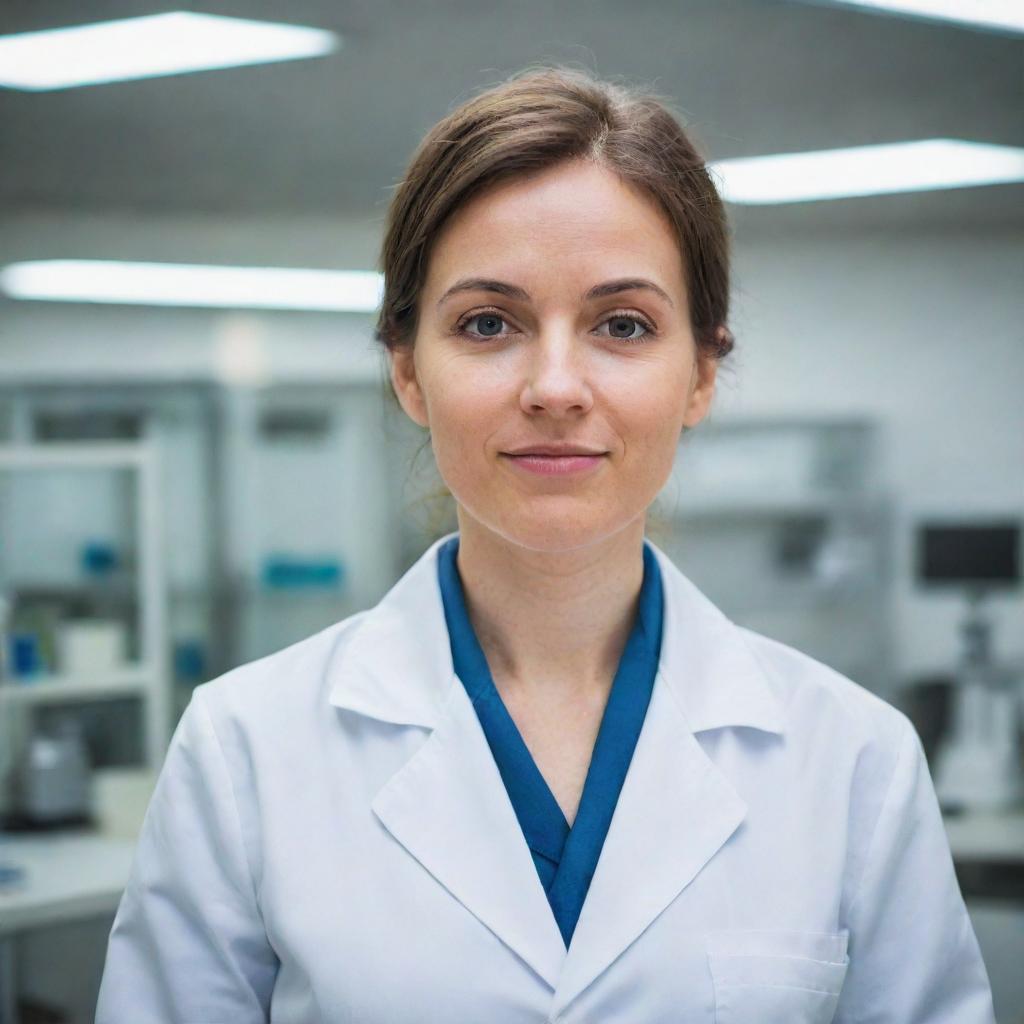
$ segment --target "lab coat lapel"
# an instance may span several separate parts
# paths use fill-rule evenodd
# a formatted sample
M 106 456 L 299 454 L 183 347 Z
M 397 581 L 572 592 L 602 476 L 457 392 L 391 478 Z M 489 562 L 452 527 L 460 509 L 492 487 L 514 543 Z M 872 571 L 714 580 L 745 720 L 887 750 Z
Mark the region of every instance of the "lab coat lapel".
M 735 626 L 654 546 L 662 572 L 665 600 L 665 624 L 659 668 L 647 714 L 573 938 L 558 986 L 552 1013 L 558 1014 L 600 975 L 697 876 L 737 829 L 747 813 L 747 805 L 699 743 L 695 734 L 707 729 L 737 725 L 782 733 L 781 707 L 764 672 Z
M 371 808 L 391 835 L 448 891 L 555 990 L 566 951 L 518 821 L 471 701 L 454 672 L 436 573 L 436 550 L 447 536 L 430 548 L 374 609 L 364 614 L 356 632 L 333 666 L 332 704 L 388 721 L 430 728 L 432 734 L 376 794 Z
M 391 834 L 452 894 L 554 989 L 565 957 L 565 947 L 517 819 L 470 700 L 461 686 L 454 688 L 444 716 L 430 738 L 377 795 L 372 808 Z
M 429 873 L 554 989 L 556 1014 L 596 979 L 699 873 L 742 823 L 748 807 L 695 737 L 703 730 L 739 725 L 781 734 L 784 715 L 773 685 L 736 626 L 653 545 L 662 573 L 665 602 L 661 657 L 648 711 L 568 953 L 565 948 L 507 793 L 468 695 L 454 673 L 436 569 L 437 550 L 452 534 L 438 539 L 339 645 L 329 667 L 331 704 L 385 721 L 428 728 L 431 735 L 377 793 L 371 806 L 385 827 Z
M 698 874 L 741 823 L 748 807 L 704 753 L 673 703 L 662 677 L 658 676 L 643 727 L 573 937 L 556 994 L 553 1012 L 557 1014 L 603 972 Z

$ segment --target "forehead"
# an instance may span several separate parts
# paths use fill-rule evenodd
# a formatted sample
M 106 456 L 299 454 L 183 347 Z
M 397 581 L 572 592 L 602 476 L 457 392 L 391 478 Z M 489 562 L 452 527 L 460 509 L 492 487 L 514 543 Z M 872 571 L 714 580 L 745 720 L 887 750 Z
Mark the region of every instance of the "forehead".
M 532 291 L 543 283 L 549 290 L 563 284 L 576 291 L 602 277 L 637 276 L 651 277 L 673 295 L 685 295 L 681 254 L 670 220 L 655 199 L 607 169 L 588 161 L 577 161 L 495 186 L 462 205 L 445 224 L 431 251 L 425 289 L 430 295 L 439 295 L 458 277 L 469 274 L 514 280 Z

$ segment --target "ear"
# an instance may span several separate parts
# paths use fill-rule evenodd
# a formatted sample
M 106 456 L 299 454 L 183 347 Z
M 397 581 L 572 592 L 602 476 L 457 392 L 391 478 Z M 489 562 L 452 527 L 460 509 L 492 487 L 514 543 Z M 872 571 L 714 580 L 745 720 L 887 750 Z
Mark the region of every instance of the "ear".
M 683 421 L 684 427 L 693 428 L 702 420 L 709 410 L 714 394 L 718 365 L 718 361 L 714 358 L 698 351 L 695 361 L 692 381 Z
M 388 349 L 388 356 L 391 382 L 399 402 L 406 413 L 417 425 L 426 428 L 430 425 L 426 406 L 416 373 L 414 357 L 414 346 L 404 345 Z

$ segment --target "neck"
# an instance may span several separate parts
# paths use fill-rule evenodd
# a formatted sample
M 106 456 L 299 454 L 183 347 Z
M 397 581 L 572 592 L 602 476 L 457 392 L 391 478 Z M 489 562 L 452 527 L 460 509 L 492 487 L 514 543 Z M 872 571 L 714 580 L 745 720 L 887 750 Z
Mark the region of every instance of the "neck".
M 643 577 L 643 519 L 594 545 L 558 552 L 529 550 L 505 539 L 463 515 L 459 509 L 460 539 L 457 563 L 471 622 L 499 689 L 531 698 L 555 700 L 606 696 L 635 619 Z

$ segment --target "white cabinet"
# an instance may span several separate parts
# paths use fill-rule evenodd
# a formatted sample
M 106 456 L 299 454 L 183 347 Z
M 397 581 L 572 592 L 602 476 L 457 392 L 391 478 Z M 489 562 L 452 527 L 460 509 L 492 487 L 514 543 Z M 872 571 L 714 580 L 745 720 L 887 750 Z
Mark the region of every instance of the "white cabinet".
M 889 498 L 880 489 L 876 430 L 870 421 L 766 418 L 703 424 L 682 439 L 673 472 L 649 519 L 648 530 L 699 588 L 736 621 L 808 653 L 882 696 L 894 693 L 890 604 L 892 527 Z
M 129 697 L 140 701 L 143 730 L 140 746 L 146 767 L 155 772 L 161 765 L 172 726 L 167 660 L 165 578 L 161 544 L 161 502 L 157 451 L 148 443 L 83 442 L 63 444 L 0 444 L 0 588 L 13 607 L 13 636 L 9 638 L 6 671 L 0 683 L 0 713 L 5 723 L 23 722 L 37 709 Z M 61 628 L 69 620 L 124 626 L 124 658 L 102 661 L 90 660 L 87 647 L 62 647 Z M 9 748 L 0 760 L 11 760 Z
M 396 462 L 380 387 L 354 383 L 300 381 L 255 388 L 222 386 L 204 380 L 161 383 L 40 384 L 0 390 L 0 440 L 41 449 L 83 444 L 85 439 L 147 442 L 158 454 L 157 485 L 161 492 L 158 554 L 165 573 L 166 643 L 171 723 L 176 721 L 196 684 L 297 641 L 353 612 L 374 604 L 396 578 L 400 567 L 398 480 L 404 468 Z M 23 478 L 9 528 L 38 576 L 41 556 L 54 562 L 49 579 L 66 590 L 68 570 L 93 523 L 115 531 L 126 507 L 123 483 L 98 478 L 81 487 L 50 481 L 28 486 Z M 110 706 L 101 731 L 117 749 L 111 765 L 134 760 L 134 747 L 122 740 L 137 731 L 129 709 Z M 116 598 L 125 614 L 134 614 L 135 590 L 127 583 Z M 78 517 L 61 514 L 72 504 Z

